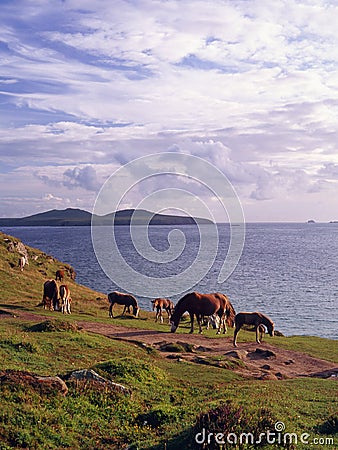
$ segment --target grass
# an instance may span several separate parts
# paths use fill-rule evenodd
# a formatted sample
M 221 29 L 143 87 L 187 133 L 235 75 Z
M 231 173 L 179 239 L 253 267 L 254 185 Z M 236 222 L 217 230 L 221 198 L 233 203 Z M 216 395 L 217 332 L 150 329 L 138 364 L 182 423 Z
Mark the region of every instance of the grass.
M 270 420 L 269 426 L 277 421 L 283 421 L 288 432 L 309 433 L 312 437 L 321 436 L 320 430 L 335 422 L 337 415 L 336 380 L 307 378 L 273 381 L 246 380 L 233 371 L 234 367 L 226 358 L 204 355 L 199 364 L 180 359 L 179 347 L 176 359 L 169 359 L 155 350 L 85 332 L 75 327 L 78 321 L 93 321 L 131 327 L 168 331 L 168 324 L 154 323 L 154 313 L 142 311 L 140 320 L 129 317 L 108 318 L 108 303 L 102 293 L 95 292 L 68 279 L 73 299 L 73 313 L 71 317 L 57 317 L 55 313 L 41 310 L 42 286 L 46 278 L 52 278 L 57 270 L 68 266 L 35 249 L 28 248 L 31 263 L 21 273 L 16 265 L 18 254 L 7 250 L 8 242 L 0 234 L 0 309 L 8 311 L 19 308 L 38 314 L 43 313 L 50 321 L 23 321 L 8 314 L 0 314 L 0 394 L 2 406 L 0 416 L 0 450 L 29 448 L 38 450 L 68 448 L 73 450 L 100 449 L 139 449 L 168 450 L 197 448 L 194 439 L 194 428 L 201 414 L 209 414 L 212 409 L 231 401 L 243 422 L 248 419 L 253 428 L 259 429 L 267 416 Z M 338 361 L 337 342 L 313 337 L 294 336 L 290 337 L 265 337 L 265 341 L 280 347 L 295 350 L 332 361 Z M 4 383 L 1 373 L 6 370 L 26 371 L 40 375 L 58 375 L 67 381 L 69 392 L 65 397 L 56 391 L 47 395 L 23 383 Z M 125 385 L 131 392 L 130 396 L 87 382 L 66 380 L 72 370 L 93 369 L 103 377 Z M 242 330 L 239 335 L 239 342 L 253 341 L 253 332 Z M 179 338 L 189 331 L 189 323 L 183 321 L 177 331 Z M 209 339 L 225 339 L 210 330 L 204 333 Z M 298 444 L 297 449 L 308 449 L 312 446 Z M 333 445 L 324 444 L 321 449 L 334 449 Z M 228 329 L 227 339 L 231 339 L 233 331 Z M 116 307 L 116 316 L 122 312 Z

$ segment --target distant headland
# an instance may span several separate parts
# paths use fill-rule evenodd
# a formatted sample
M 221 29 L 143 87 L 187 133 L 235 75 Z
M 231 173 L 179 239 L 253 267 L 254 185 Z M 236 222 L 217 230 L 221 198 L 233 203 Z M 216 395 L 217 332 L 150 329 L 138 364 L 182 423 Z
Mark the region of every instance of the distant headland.
M 138 225 L 189 225 L 198 224 L 200 225 L 213 223 L 209 219 L 170 215 L 153 213 L 149 211 L 140 209 L 130 209 L 122 210 L 101 216 L 93 214 L 87 211 L 75 208 L 68 208 L 64 210 L 52 210 L 21 218 L 0 218 L 0 226 L 11 227 L 30 226 L 89 226 L 93 223 L 95 225 L 131 225 L 129 224 Z

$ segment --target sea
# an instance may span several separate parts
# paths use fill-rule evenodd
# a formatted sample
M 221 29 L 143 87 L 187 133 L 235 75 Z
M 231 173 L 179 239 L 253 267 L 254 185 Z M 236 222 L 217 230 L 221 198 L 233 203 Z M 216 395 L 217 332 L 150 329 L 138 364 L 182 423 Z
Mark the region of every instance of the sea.
M 193 290 L 201 292 L 222 292 L 228 296 L 236 311 L 259 311 L 269 316 L 275 323 L 275 328 L 286 336 L 295 335 L 317 336 L 338 340 L 338 223 L 250 223 L 245 225 L 245 241 L 239 260 L 226 280 L 219 280 L 219 274 L 229 247 L 231 230 L 228 224 L 217 224 L 218 237 L 215 245 L 214 232 L 210 231 L 210 240 L 208 234 L 208 225 L 203 225 L 203 253 L 201 257 L 201 232 L 199 226 L 187 225 L 179 227 L 178 234 L 172 233 L 173 226 L 148 226 L 147 236 L 142 235 L 147 244 L 147 253 L 140 253 L 139 238 L 136 247 L 128 226 L 118 226 L 114 235 L 116 247 L 110 247 L 111 233 L 110 227 L 99 227 L 103 244 L 101 249 L 93 248 L 91 227 L 1 227 L 4 233 L 20 238 L 25 244 L 37 248 L 74 267 L 77 274 L 76 281 L 104 294 L 117 290 L 132 293 L 141 286 L 134 284 L 144 282 L 147 294 L 137 296 L 142 309 L 151 310 L 151 299 L 160 295 L 159 286 L 165 286 L 165 294 L 173 290 L 172 300 L 176 303 L 185 293 Z M 175 235 L 182 249 L 171 257 L 169 249 L 175 248 Z M 110 253 L 103 267 L 100 258 L 103 251 Z M 182 273 L 188 274 L 182 287 L 179 278 Z M 109 263 L 116 268 L 109 272 Z M 195 281 L 193 273 L 199 273 Z M 154 258 L 149 251 L 153 250 Z M 141 282 L 137 278 L 141 274 Z

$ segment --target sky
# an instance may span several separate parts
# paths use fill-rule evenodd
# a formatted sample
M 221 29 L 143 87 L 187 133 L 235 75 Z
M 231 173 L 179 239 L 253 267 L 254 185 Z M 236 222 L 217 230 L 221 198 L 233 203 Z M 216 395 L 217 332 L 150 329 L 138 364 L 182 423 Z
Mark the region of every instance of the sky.
M 21 217 L 52 209 L 79 208 L 92 211 L 102 186 L 118 169 L 140 157 L 165 153 L 183 154 L 203 159 L 221 171 L 235 189 L 247 222 L 284 221 L 304 222 L 310 219 L 322 222 L 338 219 L 338 3 L 334 0 L 153 0 L 65 0 L 61 1 L 27 0 L 1 0 L 0 33 L 1 70 L 0 75 L 0 217 Z M 189 183 L 173 175 L 154 176 L 148 186 L 137 182 L 127 197 L 120 200 L 119 208 L 134 207 L 152 190 Z M 206 204 L 213 202 L 205 187 L 193 190 Z

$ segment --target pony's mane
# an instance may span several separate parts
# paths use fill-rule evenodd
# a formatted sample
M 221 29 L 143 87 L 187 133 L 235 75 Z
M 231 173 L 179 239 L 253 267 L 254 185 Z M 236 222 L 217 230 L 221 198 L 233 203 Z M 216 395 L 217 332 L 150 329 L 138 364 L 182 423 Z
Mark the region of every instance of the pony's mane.
M 228 325 L 228 326 L 232 327 L 234 326 L 236 313 L 235 310 L 233 306 L 229 300 L 227 300 L 226 306 L 226 310 L 227 316 L 226 321 Z
M 182 314 L 182 312 L 180 310 L 182 303 L 193 294 L 195 293 L 191 292 L 186 294 L 176 303 L 178 304 L 174 305 L 174 311 L 172 315 L 172 319 L 174 319 L 177 317 L 175 316 L 180 317 L 180 314 Z
M 193 294 L 193 292 L 191 292 L 186 294 L 177 302 L 176 307 L 179 307 L 183 301 L 185 301 L 189 296 Z
M 131 296 L 132 301 L 132 303 L 133 301 L 132 306 L 138 307 L 138 303 L 136 298 L 133 296 Z
M 273 328 L 274 326 L 274 322 L 267 316 L 261 313 L 260 313 L 261 315 L 262 320 L 263 318 L 263 323 L 269 330 L 269 328 Z

